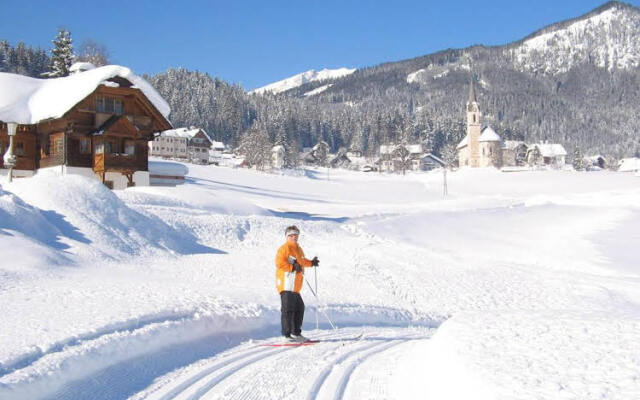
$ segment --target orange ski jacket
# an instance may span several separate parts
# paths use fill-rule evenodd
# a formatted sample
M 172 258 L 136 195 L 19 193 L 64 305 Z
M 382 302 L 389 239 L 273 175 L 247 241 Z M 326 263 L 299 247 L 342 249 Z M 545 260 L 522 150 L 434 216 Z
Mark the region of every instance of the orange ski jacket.
M 302 273 L 293 272 L 293 265 L 289 263 L 288 259 L 290 255 L 296 258 L 298 262 L 302 267 L 311 267 L 311 260 L 306 259 L 302 248 L 296 243 L 289 243 L 287 242 L 279 248 L 275 258 L 276 270 L 276 287 L 279 293 L 283 291 L 291 291 L 299 293 L 303 285 L 304 268 Z

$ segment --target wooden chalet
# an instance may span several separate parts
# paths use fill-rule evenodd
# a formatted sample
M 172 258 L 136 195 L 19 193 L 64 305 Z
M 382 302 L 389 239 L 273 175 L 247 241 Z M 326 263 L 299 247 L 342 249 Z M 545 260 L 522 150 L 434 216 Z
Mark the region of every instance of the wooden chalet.
M 18 122 L 18 132 L 14 139 L 14 153 L 17 157 L 17 165 L 13 168 L 17 176 L 29 176 L 40 170 L 51 169 L 66 173 L 74 173 L 97 177 L 109 187 L 118 189 L 139 184 L 148 186 L 148 141 L 152 140 L 154 132 L 170 129 L 171 125 L 164 114 L 160 112 L 156 106 L 134 82 L 128 74 L 117 74 L 119 70 L 131 71 L 122 67 L 106 71 L 104 80 L 93 78 L 88 88 L 84 83 L 83 91 L 94 90 L 80 99 L 66 96 L 66 100 L 75 103 L 60 115 L 26 123 L 6 112 L 0 114 L 0 150 L 3 154 L 8 150 L 9 141 L 6 122 Z M 69 85 L 69 90 L 73 91 L 84 82 L 81 78 L 67 77 Z M 13 109 L 20 108 L 21 104 L 30 102 L 21 99 L 13 104 Z M 7 80 L 5 75 L 0 82 L 0 91 Z M 96 74 L 95 70 L 77 74 Z M 65 81 L 59 81 L 58 86 L 64 87 Z M 3 162 L 0 158 L 0 168 Z

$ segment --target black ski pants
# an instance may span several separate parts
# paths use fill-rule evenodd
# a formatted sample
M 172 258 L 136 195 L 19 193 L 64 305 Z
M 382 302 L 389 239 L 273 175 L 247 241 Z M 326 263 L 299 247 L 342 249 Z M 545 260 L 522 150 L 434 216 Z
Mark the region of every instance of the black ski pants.
M 305 305 L 300 294 L 292 291 L 284 291 L 280 293 L 281 299 L 281 318 L 282 334 L 285 336 L 289 336 L 292 334 L 297 335 L 301 335 L 301 328 L 303 321 Z

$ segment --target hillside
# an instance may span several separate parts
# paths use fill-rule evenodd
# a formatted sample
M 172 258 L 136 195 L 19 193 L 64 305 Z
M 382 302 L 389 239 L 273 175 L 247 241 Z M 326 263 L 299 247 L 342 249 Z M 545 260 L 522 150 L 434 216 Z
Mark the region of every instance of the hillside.
M 634 39 L 640 36 L 640 9 L 620 2 L 611 2 L 583 16 L 546 27 L 519 41 L 501 46 L 488 47 L 480 45 L 463 49 L 451 49 L 411 59 L 364 68 L 341 78 L 308 82 L 280 94 L 248 95 L 242 89 L 196 72 L 173 70 L 149 78 L 169 101 L 173 109 L 172 120 L 176 125 L 201 125 L 220 138 L 235 145 L 252 123 L 267 131 L 272 142 L 285 140 L 298 146 L 311 146 L 322 138 L 334 149 L 352 147 L 375 155 L 379 145 L 405 137 L 412 141 L 425 141 L 437 154 L 449 151 L 464 136 L 463 109 L 471 76 L 478 81 L 478 97 L 487 122 L 506 139 L 546 140 L 563 143 L 571 155 L 577 147 L 585 154 L 599 153 L 615 157 L 631 156 L 640 153 L 640 122 L 635 116 L 640 97 L 640 43 Z

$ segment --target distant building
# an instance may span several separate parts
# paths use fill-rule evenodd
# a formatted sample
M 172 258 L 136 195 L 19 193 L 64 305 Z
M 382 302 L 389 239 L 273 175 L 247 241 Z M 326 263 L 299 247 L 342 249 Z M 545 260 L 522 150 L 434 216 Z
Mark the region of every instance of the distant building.
M 150 149 L 150 155 L 158 157 L 184 159 L 194 162 L 201 163 L 209 163 L 209 150 L 213 142 L 207 133 L 202 128 L 191 127 L 187 128 L 183 127 L 164 131 L 159 133 L 149 145 Z
M 305 165 L 316 165 L 323 166 L 330 161 L 329 156 L 330 147 L 325 141 L 320 141 L 314 146 L 310 149 L 304 148 L 300 158 Z
M 330 157 L 329 165 L 333 168 L 349 168 L 352 162 L 349 156 L 347 156 L 348 152 L 345 149 L 339 150 L 337 154 Z
M 222 165 L 223 153 L 227 151 L 227 147 L 224 143 L 215 141 L 213 141 L 209 150 L 209 164 Z
M 482 115 L 476 95 L 473 81 L 471 81 L 470 87 L 469 98 L 466 105 L 467 127 L 467 134 L 463 140 L 457 145 L 459 165 L 461 167 L 494 167 L 498 168 L 502 166 L 502 149 L 503 145 L 502 140 L 498 134 L 490 127 L 486 127 L 482 130 Z
M 433 161 L 424 150 L 421 144 L 397 145 L 391 144 L 389 145 L 381 145 L 379 149 L 379 158 L 375 163 L 381 171 L 387 171 L 392 172 L 405 170 L 422 171 L 433 169 Z
M 489 126 L 481 129 L 482 117 L 475 91 L 473 81 L 470 86 L 469 98 L 466 105 L 467 127 L 467 136 L 457 145 L 459 167 L 494 167 L 499 168 L 505 166 L 521 166 L 526 163 L 530 165 L 544 165 L 559 168 L 565 164 L 567 152 L 561 144 L 542 143 L 529 145 L 520 141 L 502 141 L 501 137 Z
M 527 156 L 528 146 L 524 141 L 520 141 L 507 140 L 503 142 L 502 153 L 503 166 L 524 166 L 527 162 Z
M 567 152 L 561 144 L 540 143 L 538 144 L 531 144 L 528 149 L 527 154 L 527 160 L 530 165 L 544 165 L 559 168 L 565 165 Z

